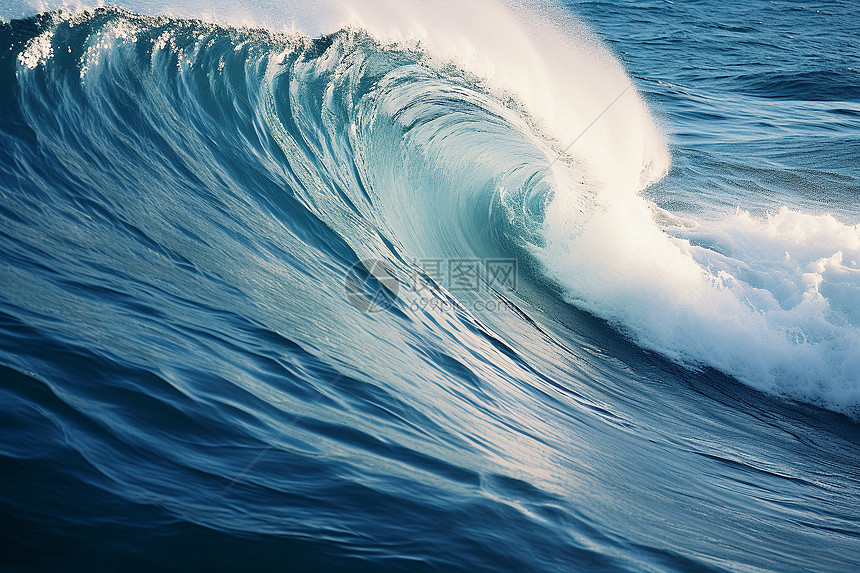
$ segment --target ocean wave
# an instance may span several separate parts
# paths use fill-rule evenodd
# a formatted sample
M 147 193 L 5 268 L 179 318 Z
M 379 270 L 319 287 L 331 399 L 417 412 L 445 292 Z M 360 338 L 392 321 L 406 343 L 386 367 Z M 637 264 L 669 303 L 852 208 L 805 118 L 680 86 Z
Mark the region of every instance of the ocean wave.
M 412 42 L 372 21 L 314 40 L 302 34 L 224 28 L 202 22 L 149 18 L 112 10 L 41 15 L 36 33 L 31 24 L 12 24 L 18 45 L 16 77 L 23 95 L 25 121 L 71 171 L 88 178 L 83 166 L 124 165 L 129 157 L 144 158 L 137 175 L 169 181 L 180 175 L 204 188 L 241 186 L 253 200 L 282 205 L 284 217 L 315 219 L 338 234 L 322 242 L 344 243 L 339 263 L 346 267 L 360 259 L 382 258 L 407 273 L 409 257 L 486 257 L 529 251 L 565 290 L 569 301 L 607 320 L 638 343 L 689 366 L 712 366 L 759 389 L 849 412 L 858 404 L 858 331 L 852 309 L 858 305 L 858 227 L 786 209 L 764 222 L 740 216 L 719 221 L 693 221 L 678 230 L 656 219 L 651 204 L 638 194 L 668 171 L 668 151 L 637 94 L 625 94 L 626 75 L 588 40 L 557 56 L 561 35 L 538 48 L 524 31 L 497 60 L 485 56 L 498 47 L 496 38 L 465 38 L 470 25 L 433 27 L 431 18 Z M 271 188 L 261 194 L 244 171 L 253 164 Z M 573 79 L 555 79 L 548 65 L 566 66 Z M 108 172 L 109 184 L 130 185 L 121 172 Z M 168 151 L 151 154 L 155 142 Z
M 809 70 L 792 73 L 773 73 L 742 75 L 735 79 L 747 93 L 761 97 L 784 100 L 842 102 L 860 102 L 860 88 L 858 88 L 858 71 L 849 68 L 842 70 Z
M 845 183 L 832 204 L 851 194 L 850 145 L 827 155 L 831 164 L 802 173 L 738 162 L 708 176 L 708 146 L 690 159 L 704 180 L 722 185 L 685 212 L 661 210 L 650 200 L 670 169 L 670 147 L 622 66 L 579 22 L 551 7 L 441 2 L 361 2 L 288 11 L 274 2 L 229 22 L 192 2 L 152 6 L 147 16 L 119 9 L 54 11 L 0 24 L 0 394 L 4 490 L 0 531 L 16 548 L 11 565 L 69 568 L 69 563 L 120 560 L 129 567 L 342 569 L 568 571 L 573 566 L 603 570 L 821 568 L 849 571 L 856 543 L 857 421 L 806 402 L 854 415 L 858 399 L 858 228 L 830 213 L 805 211 L 798 201 L 769 214 L 713 211 L 703 199 L 726 192 L 735 173 L 757 181 Z M 458 290 L 428 267 L 452 262 L 513 264 L 516 283 Z M 672 85 L 692 132 L 716 138 L 733 114 L 699 115 L 713 102 L 705 92 Z M 420 291 L 439 306 L 415 304 Z

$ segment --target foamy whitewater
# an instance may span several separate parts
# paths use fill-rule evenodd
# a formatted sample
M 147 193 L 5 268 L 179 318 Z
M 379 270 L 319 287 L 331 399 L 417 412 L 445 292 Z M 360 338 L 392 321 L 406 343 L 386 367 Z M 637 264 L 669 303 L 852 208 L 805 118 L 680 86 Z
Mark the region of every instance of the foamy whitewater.
M 355 569 L 572 570 L 851 570 L 860 563 L 857 504 L 860 397 L 860 110 L 856 55 L 846 49 L 856 18 L 848 1 L 810 10 L 790 1 L 724 9 L 716 2 L 599 4 L 433 0 L 326 2 L 121 2 L 98 8 L 66 3 L 2 4 L 2 93 L 0 97 L 0 322 L 5 431 L 0 458 L 7 469 L 2 507 L 15 565 L 62 566 L 135 560 L 141 567 Z M 489 273 L 471 291 L 453 284 L 450 263 L 516 261 L 516 284 L 491 285 Z M 387 301 L 372 313 L 356 302 L 356 287 Z M 57 562 L 37 551 L 46 538 L 59 547 Z M 191 540 L 213 548 L 205 558 L 186 553 Z M 72 493 L 46 493 L 48 482 Z

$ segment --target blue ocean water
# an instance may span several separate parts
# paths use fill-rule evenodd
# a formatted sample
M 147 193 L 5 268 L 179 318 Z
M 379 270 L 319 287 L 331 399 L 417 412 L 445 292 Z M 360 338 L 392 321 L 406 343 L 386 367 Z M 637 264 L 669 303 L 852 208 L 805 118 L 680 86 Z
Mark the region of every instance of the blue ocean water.
M 851 2 L 761 1 L 732 5 L 711 0 L 500 4 L 357 2 L 345 17 L 332 6 L 272 2 L 233 21 L 210 6 L 128 3 L 119 8 L 49 11 L 3 5 L 0 53 L 0 564 L 8 570 L 683 571 L 856 571 L 860 565 L 860 57 L 860 16 Z

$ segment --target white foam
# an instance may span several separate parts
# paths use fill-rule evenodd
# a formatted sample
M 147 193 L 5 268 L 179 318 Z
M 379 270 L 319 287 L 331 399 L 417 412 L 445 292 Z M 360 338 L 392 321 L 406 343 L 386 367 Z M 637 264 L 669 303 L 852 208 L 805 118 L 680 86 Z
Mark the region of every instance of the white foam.
M 35 69 L 38 65 L 43 64 L 48 60 L 53 57 L 54 51 L 51 43 L 52 33 L 46 32 L 32 39 L 18 57 L 20 63 L 30 69 Z
M 655 223 L 647 201 L 633 195 L 610 202 L 575 236 L 565 230 L 570 215 L 561 202 L 553 206 L 545 226 L 548 245 L 538 253 L 551 274 L 567 287 L 571 301 L 612 322 L 642 345 L 688 365 L 705 365 L 717 368 L 757 388 L 852 413 L 860 401 L 860 226 L 844 225 L 829 215 L 810 215 L 784 208 L 762 221 L 741 210 L 732 217 L 664 230 Z

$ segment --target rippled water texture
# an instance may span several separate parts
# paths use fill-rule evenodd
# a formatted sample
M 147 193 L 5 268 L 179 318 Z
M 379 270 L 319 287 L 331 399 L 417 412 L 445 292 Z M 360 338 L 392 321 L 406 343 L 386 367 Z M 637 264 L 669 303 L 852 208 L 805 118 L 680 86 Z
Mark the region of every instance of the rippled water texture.
M 358 3 L 329 30 L 299 33 L 305 13 L 331 15 L 326 4 L 245 7 L 252 26 L 234 27 L 216 10 L 131 2 L 132 9 L 42 12 L 6 6 L 0 35 L 0 412 L 0 566 L 16 570 L 595 571 L 856 571 L 860 565 L 860 90 L 857 10 L 851 2 L 572 2 L 551 7 L 442 2 Z

